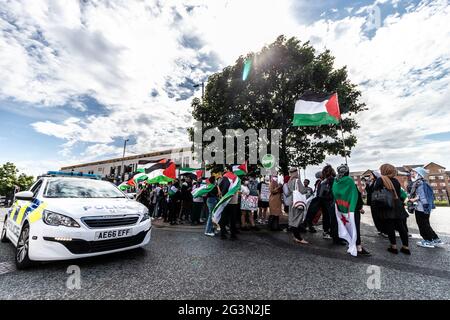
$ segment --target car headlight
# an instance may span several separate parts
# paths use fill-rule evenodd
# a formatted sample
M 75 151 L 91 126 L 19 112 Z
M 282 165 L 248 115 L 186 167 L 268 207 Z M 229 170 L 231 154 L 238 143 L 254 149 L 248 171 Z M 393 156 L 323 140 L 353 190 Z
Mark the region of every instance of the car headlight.
M 150 219 L 150 214 L 148 209 L 145 209 L 143 212 L 143 219 L 142 217 L 141 222 L 143 222 L 149 219 Z
M 59 226 L 74 227 L 79 228 L 80 226 L 75 220 L 71 218 L 64 215 L 53 212 L 48 210 L 44 210 L 43 217 L 43 221 L 47 224 L 53 226 Z

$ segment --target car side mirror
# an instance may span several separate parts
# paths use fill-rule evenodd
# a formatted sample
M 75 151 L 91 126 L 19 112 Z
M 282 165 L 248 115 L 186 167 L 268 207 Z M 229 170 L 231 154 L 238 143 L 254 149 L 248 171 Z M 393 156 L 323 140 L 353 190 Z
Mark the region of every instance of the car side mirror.
M 33 198 L 33 192 L 29 191 L 23 191 L 15 194 L 15 199 L 20 200 L 31 201 Z

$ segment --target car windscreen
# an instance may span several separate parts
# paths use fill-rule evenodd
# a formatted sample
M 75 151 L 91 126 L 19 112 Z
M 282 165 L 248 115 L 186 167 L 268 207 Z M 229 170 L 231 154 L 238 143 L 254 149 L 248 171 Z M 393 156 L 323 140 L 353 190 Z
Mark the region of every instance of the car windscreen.
M 53 198 L 125 198 L 124 194 L 117 189 L 111 182 L 95 180 L 65 178 L 67 179 L 53 179 L 48 181 L 44 194 L 44 197 Z

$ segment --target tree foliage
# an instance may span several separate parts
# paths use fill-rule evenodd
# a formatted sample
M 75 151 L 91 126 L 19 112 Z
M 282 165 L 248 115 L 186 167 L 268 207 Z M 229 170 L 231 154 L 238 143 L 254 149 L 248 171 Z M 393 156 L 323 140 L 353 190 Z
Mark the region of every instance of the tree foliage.
M 281 129 L 280 154 L 280 170 L 286 174 L 289 165 L 304 167 L 322 163 L 328 155 L 344 154 L 342 138 L 336 124 L 317 127 L 292 127 L 292 121 L 296 101 L 306 92 L 326 93 L 337 92 L 341 111 L 344 115 L 342 123 L 347 151 L 356 145 L 357 140 L 353 132 L 359 127 L 352 115 L 365 110 L 365 104 L 359 101 L 360 93 L 357 88 L 348 78 L 346 67 L 334 69 L 334 59 L 329 50 L 319 53 L 308 42 L 302 43 L 295 37 L 288 39 L 281 35 L 275 41 L 258 52 L 239 57 L 236 63 L 209 77 L 203 101 L 195 97 L 192 102 L 194 120 L 203 121 L 203 130 L 216 127 L 223 132 L 227 129 L 277 129 Z M 251 69 L 246 81 L 242 78 L 245 61 L 252 61 Z
M 18 186 L 22 191 L 27 189 L 31 186 L 34 181 L 34 177 L 25 175 L 27 174 L 22 173 L 18 175 L 19 171 L 15 165 L 11 162 L 7 162 L 0 166 L 0 195 L 7 195 L 14 191 L 15 186 Z

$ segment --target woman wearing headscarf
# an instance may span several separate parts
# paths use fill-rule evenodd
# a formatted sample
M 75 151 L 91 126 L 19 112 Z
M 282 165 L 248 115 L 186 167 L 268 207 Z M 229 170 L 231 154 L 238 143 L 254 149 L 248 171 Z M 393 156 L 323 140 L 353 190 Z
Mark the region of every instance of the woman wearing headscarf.
M 269 208 L 270 212 L 269 213 L 269 229 L 272 231 L 280 231 L 279 222 L 279 218 L 282 213 L 282 195 L 283 191 L 282 189 L 282 185 L 277 182 L 276 176 L 274 180 L 273 177 L 270 182 L 270 187 Z
M 392 194 L 392 207 L 385 206 L 381 206 L 374 201 L 372 197 L 372 205 L 374 205 L 384 226 L 384 229 L 388 236 L 391 245 L 388 249 L 388 251 L 394 254 L 398 254 L 395 231 L 396 229 L 398 231 L 402 242 L 402 247 L 400 251 L 405 254 L 409 255 L 411 254 L 408 246 L 408 233 L 404 224 L 405 214 L 407 214 L 404 209 L 403 204 L 400 198 L 401 190 L 401 186 L 399 182 L 395 177 L 397 174 L 397 170 L 392 164 L 383 164 L 380 168 L 380 172 L 381 176 L 375 180 L 374 191 L 385 189 Z
M 308 244 L 308 242 L 303 239 L 300 233 L 300 226 L 302 222 L 303 216 L 305 214 L 304 210 L 297 209 L 293 205 L 293 200 L 289 206 L 289 215 L 288 222 L 290 229 L 293 233 L 294 238 L 294 242 L 301 244 Z M 292 196 L 294 191 L 297 190 L 304 195 L 305 189 L 298 175 L 298 170 L 295 168 L 290 168 L 289 172 L 290 176 L 289 183 L 288 181 L 289 196 Z

